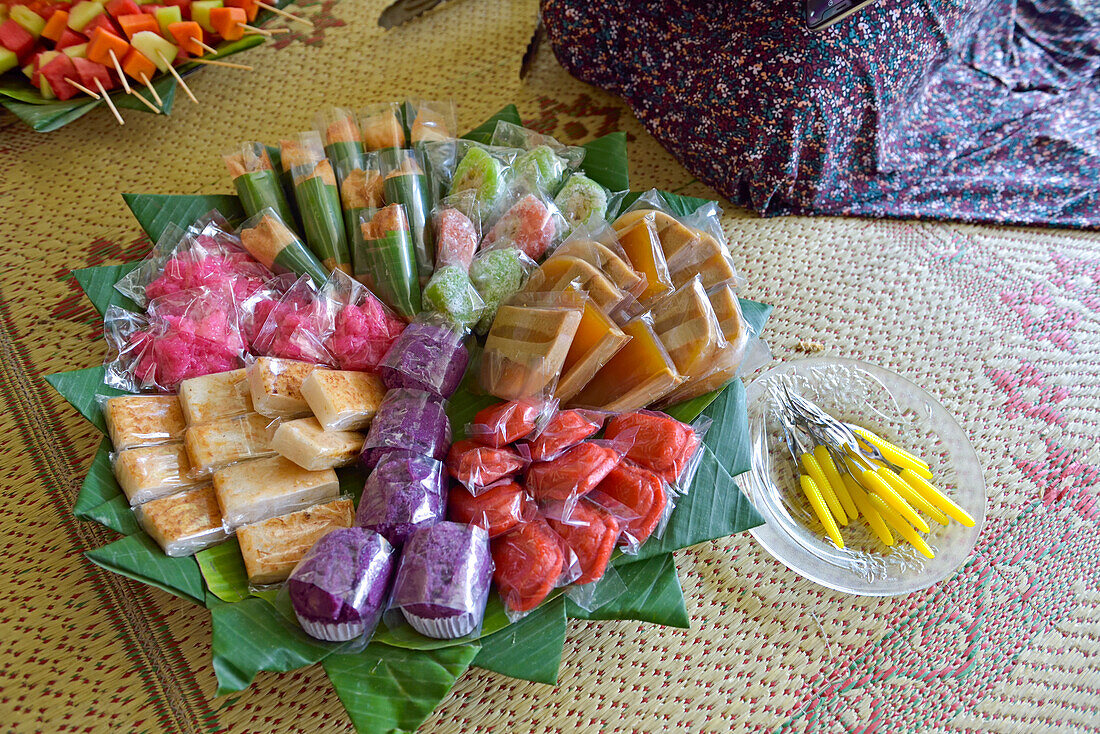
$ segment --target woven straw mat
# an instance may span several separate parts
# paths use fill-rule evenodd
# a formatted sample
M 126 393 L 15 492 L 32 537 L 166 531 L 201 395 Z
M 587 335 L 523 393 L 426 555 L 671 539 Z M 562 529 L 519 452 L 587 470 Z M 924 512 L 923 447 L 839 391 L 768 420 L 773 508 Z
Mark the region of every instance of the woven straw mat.
M 841 219 L 760 219 L 728 208 L 725 221 L 751 297 L 777 305 L 767 333 L 777 359 L 795 359 L 799 340 L 816 339 L 831 355 L 863 358 L 897 371 L 934 393 L 959 419 L 978 450 L 990 490 L 990 520 L 972 559 L 951 579 L 905 598 L 877 599 L 847 597 L 802 580 L 765 554 L 746 533 L 677 553 L 693 627 L 681 631 L 632 622 L 571 623 L 558 687 L 520 682 L 472 668 L 422 728 L 426 732 L 856 732 L 876 715 L 880 732 L 1068 732 L 1100 730 L 1096 708 L 1100 646 L 1100 539 L 1093 497 L 1100 467 L 1100 237 L 1095 233 Z M 229 144 L 303 130 L 322 104 L 359 105 L 411 95 L 455 98 L 465 128 L 514 101 L 529 125 L 572 142 L 619 130 L 628 132 L 633 186 L 708 195 L 641 127 L 619 101 L 569 78 L 543 47 L 526 82 L 518 78 L 519 63 L 535 23 L 535 1 L 453 0 L 412 24 L 386 33 L 375 23 L 383 2 L 326 1 L 298 6 L 317 26 L 243 55 L 255 72 L 210 68 L 191 78 L 199 106 L 179 95 L 170 119 L 130 111 L 120 128 L 103 108 L 55 133 L 34 134 L 9 115 L 0 118 L 0 324 L 4 512 L 0 516 L 0 729 L 6 732 L 346 732 L 350 725 L 319 666 L 283 675 L 261 673 L 249 691 L 216 700 L 207 610 L 93 567 L 81 554 L 112 540 L 109 530 L 72 519 L 70 509 L 99 437 L 41 380 L 44 374 L 94 365 L 104 356 L 99 320 L 69 273 L 74 268 L 141 257 L 148 247 L 119 193 L 231 193 L 220 154 Z

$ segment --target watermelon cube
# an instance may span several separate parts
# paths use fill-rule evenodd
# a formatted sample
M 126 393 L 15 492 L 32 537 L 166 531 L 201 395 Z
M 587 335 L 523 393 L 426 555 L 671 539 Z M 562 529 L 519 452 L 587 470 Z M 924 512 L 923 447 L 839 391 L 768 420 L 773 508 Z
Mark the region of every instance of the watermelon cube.
M 87 43 L 88 39 L 83 35 L 70 29 L 65 29 L 56 43 L 55 50 L 63 50 L 68 47 Z
M 84 58 L 73 58 L 72 60 L 80 83 L 89 89 L 98 90 L 96 79 L 100 82 L 105 90 L 113 89 L 117 84 L 110 71 L 107 67 Z
M 102 28 L 106 31 L 116 36 L 122 37 L 123 35 L 119 27 L 107 13 L 102 13 L 91 20 L 84 28 L 81 32 L 90 38 L 97 28 Z
M 45 65 L 41 67 L 39 74 L 44 78 L 53 92 L 59 100 L 66 100 L 78 95 L 80 91 L 65 80 L 68 79 L 75 79 L 77 75 L 73 60 L 64 54 L 60 54 Z
M 40 86 L 40 70 L 57 56 L 64 55 L 59 52 L 50 50 L 52 51 L 42 51 L 35 55 L 33 62 L 33 69 L 31 77 L 31 83 L 35 86 Z
M 116 19 L 124 15 L 136 14 L 140 12 L 138 4 L 132 0 L 109 0 L 105 6 L 106 12 Z
M 31 53 L 36 43 L 35 37 L 13 19 L 9 18 L 0 24 L 0 45 L 16 54 L 17 58 L 22 59 Z

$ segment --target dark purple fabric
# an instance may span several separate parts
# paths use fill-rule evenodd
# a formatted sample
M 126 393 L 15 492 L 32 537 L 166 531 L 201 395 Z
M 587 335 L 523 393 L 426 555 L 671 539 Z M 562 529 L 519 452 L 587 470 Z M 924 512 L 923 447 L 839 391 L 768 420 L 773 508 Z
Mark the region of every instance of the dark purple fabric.
M 701 180 L 732 200 L 764 214 L 835 214 L 935 218 L 1100 227 L 1100 4 L 1093 0 L 884 0 L 817 34 L 803 29 L 802 0 L 695 1 L 543 0 L 543 17 L 556 57 L 576 77 L 623 97 L 650 132 Z

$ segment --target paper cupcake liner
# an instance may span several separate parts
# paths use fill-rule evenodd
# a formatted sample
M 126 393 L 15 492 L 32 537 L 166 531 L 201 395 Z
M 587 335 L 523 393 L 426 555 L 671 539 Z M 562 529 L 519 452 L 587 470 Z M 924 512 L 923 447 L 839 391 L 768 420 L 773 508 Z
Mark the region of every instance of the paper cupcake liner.
M 438 619 L 430 619 L 411 614 L 402 607 L 401 612 L 410 625 L 418 632 L 426 636 L 438 639 L 452 639 L 464 636 L 472 632 L 477 626 L 479 619 L 477 614 L 469 612 L 462 613 L 456 616 Z
M 353 622 L 337 623 L 310 621 L 296 614 L 299 623 L 304 631 L 313 638 L 331 642 L 345 642 L 361 636 L 366 630 L 366 625 L 361 622 Z

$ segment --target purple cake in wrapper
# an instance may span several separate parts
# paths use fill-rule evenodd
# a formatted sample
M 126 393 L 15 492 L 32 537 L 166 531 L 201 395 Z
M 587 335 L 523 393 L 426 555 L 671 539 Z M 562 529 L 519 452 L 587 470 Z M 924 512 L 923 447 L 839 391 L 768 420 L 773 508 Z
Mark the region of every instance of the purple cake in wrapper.
M 362 528 L 353 527 L 334 530 L 317 541 L 296 566 L 287 583 L 290 599 L 299 623 L 307 634 L 317 639 L 335 642 L 348 641 L 373 632 L 384 610 L 395 563 L 394 550 L 388 541 L 376 532 Z
M 372 471 L 383 455 L 396 449 L 402 449 L 441 460 L 446 456 L 451 438 L 450 424 L 446 412 L 446 400 L 423 390 L 393 389 L 387 392 L 373 419 L 360 456 L 363 466 Z
M 379 366 L 379 371 L 387 388 L 407 388 L 427 391 L 448 398 L 458 389 L 470 359 L 461 334 L 446 327 L 423 322 L 415 322 L 406 327 L 387 352 Z
M 451 522 L 440 523 L 416 529 L 406 541 L 395 580 L 391 607 L 399 610 L 411 626 L 421 634 L 438 639 L 451 639 L 464 636 L 478 629 L 482 623 L 493 570 L 488 533 L 480 527 Z
M 382 535 L 395 547 L 402 546 L 410 534 L 419 527 L 436 523 L 444 519 L 446 507 L 446 483 L 444 465 L 435 459 L 404 450 L 393 450 L 383 455 L 366 481 L 356 516 L 356 525 L 372 530 Z

